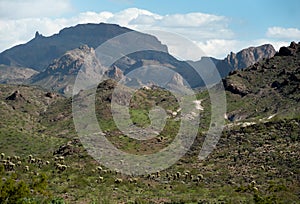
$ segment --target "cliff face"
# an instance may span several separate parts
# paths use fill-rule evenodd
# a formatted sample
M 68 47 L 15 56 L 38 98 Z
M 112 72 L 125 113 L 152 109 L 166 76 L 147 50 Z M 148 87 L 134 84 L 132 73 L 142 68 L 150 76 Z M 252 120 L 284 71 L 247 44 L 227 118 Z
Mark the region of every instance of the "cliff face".
M 274 56 L 276 52 L 273 46 L 269 44 L 268 44 L 256 47 L 250 47 L 242 50 L 236 54 L 234 53 L 230 53 L 224 60 L 228 65 L 234 69 L 242 69 L 254 64 L 254 63 L 263 59 L 264 58 L 269 58 Z
M 244 49 L 237 53 L 232 53 L 232 52 L 224 59 L 216 63 L 217 68 L 222 78 L 228 76 L 229 72 L 234 71 L 232 70 L 242 69 L 252 65 L 259 61 L 260 61 L 265 58 L 266 59 L 273 57 L 276 53 L 276 51 L 273 46 L 269 44 L 266 44 L 261 46 L 255 47 L 251 47 Z

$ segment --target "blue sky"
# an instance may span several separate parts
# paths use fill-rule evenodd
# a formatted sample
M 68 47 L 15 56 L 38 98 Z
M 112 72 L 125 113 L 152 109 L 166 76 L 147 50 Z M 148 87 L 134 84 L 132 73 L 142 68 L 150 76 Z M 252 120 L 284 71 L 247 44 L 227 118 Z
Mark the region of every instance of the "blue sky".
M 300 41 L 300 12 L 296 12 L 300 7 L 300 0 L 243 0 L 151 0 L 41 0 L 0 0 L 0 52 L 14 45 L 26 42 L 33 38 L 34 34 L 37 30 L 44 35 L 48 36 L 58 32 L 61 28 L 73 26 L 79 23 L 97 23 L 102 22 L 119 24 L 140 31 L 152 29 L 166 31 L 179 34 L 191 40 L 202 48 L 206 54 L 214 57 L 223 58 L 231 51 L 236 52 L 243 48 L 269 43 L 273 44 L 276 49 L 283 45 L 287 45 L 290 41 Z
M 300 13 L 298 9 L 300 8 L 300 0 L 184 0 L 112 0 L 90 0 L 86 1 L 78 0 L 74 0 L 73 3 L 76 12 L 93 11 L 107 11 L 116 12 L 133 7 L 148 10 L 154 13 L 165 15 L 179 13 L 191 13 L 198 12 L 224 16 L 230 18 L 232 22 L 231 27 L 243 38 L 250 39 L 254 37 L 259 37 L 265 34 L 268 27 L 276 26 L 285 27 L 291 27 L 300 28 Z

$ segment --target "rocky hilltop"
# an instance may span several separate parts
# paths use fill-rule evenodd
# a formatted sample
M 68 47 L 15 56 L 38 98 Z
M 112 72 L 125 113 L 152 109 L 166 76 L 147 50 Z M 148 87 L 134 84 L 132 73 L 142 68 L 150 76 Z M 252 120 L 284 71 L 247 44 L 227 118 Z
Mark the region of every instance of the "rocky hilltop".
M 229 118 L 236 120 L 245 119 L 259 116 L 260 117 L 274 115 L 289 115 L 291 116 L 299 113 L 300 109 L 299 103 L 300 99 L 300 66 L 299 68 L 300 60 L 300 44 L 298 43 L 292 42 L 289 47 L 282 47 L 275 55 L 275 56 L 269 59 L 265 59 L 245 69 L 232 71 L 224 81 L 225 88 L 229 93 L 229 100 L 233 100 L 239 108 L 237 108 L 229 114 Z

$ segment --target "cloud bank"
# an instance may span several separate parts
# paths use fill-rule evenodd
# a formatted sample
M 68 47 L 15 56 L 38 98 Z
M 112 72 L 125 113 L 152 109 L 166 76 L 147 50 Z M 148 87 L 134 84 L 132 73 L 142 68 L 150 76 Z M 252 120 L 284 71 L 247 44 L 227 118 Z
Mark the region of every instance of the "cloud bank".
M 274 27 L 270 27 L 272 28 L 268 28 L 267 32 L 267 36 L 271 38 L 288 39 L 300 39 L 300 30 L 296 28 L 290 28 Z

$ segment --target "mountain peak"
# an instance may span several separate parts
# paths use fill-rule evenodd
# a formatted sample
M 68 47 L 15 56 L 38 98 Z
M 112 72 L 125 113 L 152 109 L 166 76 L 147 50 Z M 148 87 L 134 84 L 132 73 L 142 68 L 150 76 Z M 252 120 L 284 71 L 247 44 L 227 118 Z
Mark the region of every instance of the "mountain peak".
M 45 37 L 37 31 L 36 31 L 35 35 L 35 39 L 43 37 Z

